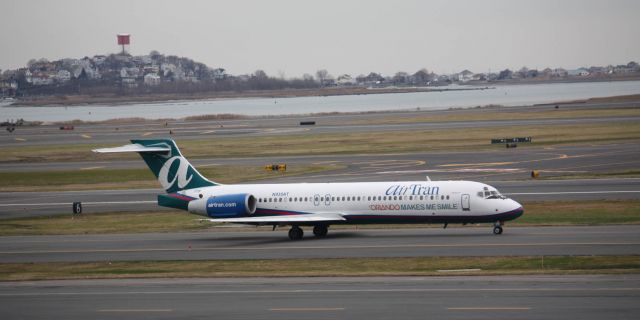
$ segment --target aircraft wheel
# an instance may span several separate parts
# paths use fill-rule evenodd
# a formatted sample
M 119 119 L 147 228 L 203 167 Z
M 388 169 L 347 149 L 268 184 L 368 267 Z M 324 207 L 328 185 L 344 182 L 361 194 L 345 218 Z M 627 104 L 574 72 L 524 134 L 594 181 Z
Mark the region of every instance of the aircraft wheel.
M 313 232 L 316 237 L 325 237 L 328 233 L 328 226 L 322 225 L 317 225 L 313 227 Z
M 303 238 L 304 233 L 302 229 L 297 226 L 293 226 L 289 231 L 288 235 L 291 240 L 299 240 Z
M 495 226 L 493 230 L 493 232 L 495 235 L 499 235 L 503 233 L 503 228 L 500 226 Z

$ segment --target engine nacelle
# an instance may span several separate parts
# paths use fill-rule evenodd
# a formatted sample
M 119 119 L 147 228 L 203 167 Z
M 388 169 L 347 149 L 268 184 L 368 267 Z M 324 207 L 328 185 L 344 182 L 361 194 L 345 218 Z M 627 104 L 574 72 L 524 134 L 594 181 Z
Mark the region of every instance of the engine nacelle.
M 190 202 L 188 208 L 190 212 L 214 218 L 231 218 L 248 216 L 256 212 L 257 199 L 253 195 L 247 194 L 228 194 L 209 197 L 208 199 L 198 199 Z

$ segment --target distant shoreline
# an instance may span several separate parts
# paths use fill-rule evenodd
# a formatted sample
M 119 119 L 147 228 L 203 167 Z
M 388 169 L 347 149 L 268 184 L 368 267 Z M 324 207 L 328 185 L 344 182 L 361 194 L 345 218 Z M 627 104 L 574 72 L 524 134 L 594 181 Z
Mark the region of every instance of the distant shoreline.
M 35 107 L 97 105 L 111 106 L 144 103 L 158 103 L 176 101 L 211 100 L 266 98 L 318 97 L 331 96 L 403 93 L 437 92 L 450 91 L 479 90 L 493 89 L 497 85 L 521 85 L 567 83 L 630 81 L 638 81 L 640 78 L 631 77 L 629 78 L 618 78 L 571 80 L 537 81 L 528 81 L 472 82 L 464 83 L 470 88 L 460 87 L 390 87 L 378 88 L 356 87 L 337 87 L 313 89 L 290 89 L 268 90 L 257 90 L 237 92 L 204 92 L 189 94 L 155 94 L 122 96 L 112 95 L 59 95 L 21 98 L 11 105 L 16 107 L 21 106 Z
M 403 87 L 377 88 L 349 87 L 310 89 L 289 89 L 234 92 L 208 92 L 189 94 L 156 94 L 129 96 L 99 95 L 92 96 L 82 95 L 49 96 L 20 99 L 10 106 L 46 107 L 53 106 L 57 107 L 64 106 L 97 105 L 122 105 L 144 103 L 159 103 L 173 101 L 216 100 L 235 99 L 313 97 L 353 95 L 430 92 L 484 90 L 495 89 L 489 86 L 483 87 L 474 86 L 469 88 L 459 87 L 452 88 L 438 87 Z

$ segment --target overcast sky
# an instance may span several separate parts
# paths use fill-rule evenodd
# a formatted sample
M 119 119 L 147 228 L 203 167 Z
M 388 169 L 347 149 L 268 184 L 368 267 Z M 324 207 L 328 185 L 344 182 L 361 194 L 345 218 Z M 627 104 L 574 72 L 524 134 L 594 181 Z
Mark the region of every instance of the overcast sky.
M 498 71 L 505 68 L 518 69 L 524 65 L 530 68 L 563 67 L 571 69 L 583 66 L 617 64 L 640 60 L 640 1 L 627 0 L 589 1 L 585 0 L 425 1 L 328 0 L 316 1 L 294 0 L 171 1 L 149 0 L 107 1 L 79 0 L 0 0 L 0 69 L 23 67 L 29 59 L 42 57 L 52 60 L 68 57 L 76 58 L 117 52 L 116 33 L 130 33 L 132 41 L 129 52 L 135 55 L 147 54 L 152 50 L 191 58 L 213 67 L 221 67 L 233 74 L 249 73 L 262 68 L 270 75 L 296 77 L 324 68 L 334 75 L 345 73 L 355 76 L 373 71 L 391 75 L 398 71 L 414 72 L 423 67 L 438 73 L 458 72 L 466 68 L 474 72 Z

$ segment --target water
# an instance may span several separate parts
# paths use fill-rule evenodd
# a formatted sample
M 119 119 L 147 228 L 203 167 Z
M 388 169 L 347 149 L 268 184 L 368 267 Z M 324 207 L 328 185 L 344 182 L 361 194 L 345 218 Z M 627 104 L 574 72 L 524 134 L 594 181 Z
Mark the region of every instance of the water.
M 457 91 L 360 95 L 319 97 L 278 98 L 183 101 L 121 105 L 116 106 L 92 105 L 61 107 L 16 107 L 8 106 L 0 107 L 0 121 L 22 118 L 29 121 L 66 121 L 76 119 L 88 121 L 98 121 L 117 118 L 139 117 L 152 119 L 165 118 L 183 118 L 189 116 L 229 113 L 254 116 L 268 115 L 303 114 L 326 112 L 349 112 L 416 109 L 427 110 L 482 106 L 492 104 L 507 106 L 529 105 L 616 95 L 640 94 L 640 81 L 617 81 L 615 82 L 598 82 L 510 85 L 496 86 L 496 89 Z

